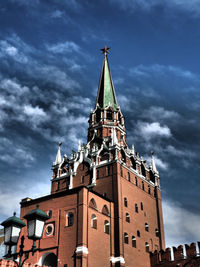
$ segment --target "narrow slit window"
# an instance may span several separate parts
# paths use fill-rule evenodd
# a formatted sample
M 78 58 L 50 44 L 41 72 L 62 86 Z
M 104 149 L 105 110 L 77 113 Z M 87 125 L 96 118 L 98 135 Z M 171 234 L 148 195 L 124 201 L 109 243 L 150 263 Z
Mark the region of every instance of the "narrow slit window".
M 137 230 L 137 236 L 140 237 L 141 235 L 140 236 L 140 232 L 141 231 Z
M 126 222 L 130 223 L 130 217 L 129 213 L 126 213 Z
M 135 204 L 135 212 L 138 213 L 138 206 L 139 205 Z
M 127 233 L 124 233 L 124 243 L 127 244 L 129 243 L 129 238 Z
M 127 207 L 128 207 L 128 202 L 126 196 L 124 199 L 124 206 Z
M 136 240 L 135 236 L 132 236 L 132 247 L 136 248 Z
M 105 219 L 104 226 L 104 233 L 109 234 L 110 230 L 110 225 L 108 221 L 106 220 Z
M 145 248 L 146 252 L 149 252 L 149 243 L 147 242 L 145 242 Z

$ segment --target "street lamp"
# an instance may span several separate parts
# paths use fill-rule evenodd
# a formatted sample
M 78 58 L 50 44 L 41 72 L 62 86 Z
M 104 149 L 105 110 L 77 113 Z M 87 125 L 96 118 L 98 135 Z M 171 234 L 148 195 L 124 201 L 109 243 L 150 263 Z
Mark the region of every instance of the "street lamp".
M 45 221 L 50 217 L 43 211 L 39 209 L 39 205 L 35 209 L 31 211 L 23 217 L 27 220 L 27 222 L 28 238 L 34 241 L 31 249 L 29 250 L 25 250 L 24 252 L 24 236 L 21 237 L 21 240 L 20 249 L 18 253 L 13 253 L 12 255 L 11 248 L 12 246 L 17 245 L 21 229 L 27 225 L 17 217 L 15 212 L 14 215 L 3 222 L 1 224 L 4 228 L 5 241 L 4 242 L 8 247 L 8 253 L 3 257 L 8 258 L 9 258 L 13 257 L 14 261 L 17 265 L 18 267 L 22 267 L 24 262 L 29 258 L 29 254 L 31 251 L 33 256 L 36 251 L 40 249 L 36 247 L 36 240 L 42 239 L 42 235 Z M 24 254 L 25 255 L 24 259 L 22 262 L 22 258 Z M 15 260 L 19 257 L 19 262 Z

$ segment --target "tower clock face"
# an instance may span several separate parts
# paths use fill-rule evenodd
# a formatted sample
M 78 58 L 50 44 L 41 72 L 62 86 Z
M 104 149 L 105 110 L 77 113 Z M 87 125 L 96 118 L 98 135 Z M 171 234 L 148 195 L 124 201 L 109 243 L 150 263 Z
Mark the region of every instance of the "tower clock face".
M 45 236 L 49 236 L 48 237 L 53 235 L 54 233 L 54 224 L 52 223 L 50 223 L 46 225 L 45 228 Z

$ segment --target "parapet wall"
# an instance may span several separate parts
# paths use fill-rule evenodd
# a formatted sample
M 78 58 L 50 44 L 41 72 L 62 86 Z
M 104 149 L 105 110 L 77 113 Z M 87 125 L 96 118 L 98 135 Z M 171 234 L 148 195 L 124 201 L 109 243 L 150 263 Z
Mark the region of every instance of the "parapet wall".
M 0 259 L 0 267 L 17 267 L 17 264 L 12 261 L 13 260 L 8 260 Z M 36 265 L 28 263 L 24 263 L 23 266 L 24 267 L 39 267 L 39 265 Z M 44 267 L 48 267 L 46 266 L 41 266 Z
M 155 251 L 154 253 L 150 253 L 151 263 L 151 267 L 161 267 L 159 266 L 166 267 L 199 267 L 200 265 L 200 242 L 196 242 L 198 243 L 192 243 L 189 245 L 185 244 L 184 246 L 180 245 L 181 246 L 170 248 L 165 249 L 167 250 Z

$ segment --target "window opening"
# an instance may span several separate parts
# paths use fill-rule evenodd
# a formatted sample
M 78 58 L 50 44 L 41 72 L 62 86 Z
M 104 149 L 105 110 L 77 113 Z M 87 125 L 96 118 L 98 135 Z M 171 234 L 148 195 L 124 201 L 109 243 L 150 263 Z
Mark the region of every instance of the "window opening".
M 124 243 L 126 244 L 130 243 L 129 242 L 128 234 L 126 233 L 124 233 Z
M 145 248 L 146 252 L 149 252 L 149 243 L 147 242 L 145 242 Z
M 128 207 L 128 202 L 126 196 L 124 199 L 124 206 L 127 207 Z
M 135 204 L 135 212 L 138 213 L 138 206 L 139 205 Z
M 91 219 L 91 227 L 95 229 L 97 229 L 97 218 L 95 214 L 92 214 Z
M 132 247 L 136 248 L 136 240 L 135 236 L 132 236 Z
M 66 215 L 66 226 L 67 226 L 69 227 L 73 225 L 74 221 L 74 214 L 72 212 L 68 212 Z
M 130 217 L 129 213 L 126 213 L 126 222 L 130 223 Z
M 110 229 L 109 231 L 110 225 L 109 223 L 106 219 L 104 222 L 104 233 L 109 234 L 109 233 Z

